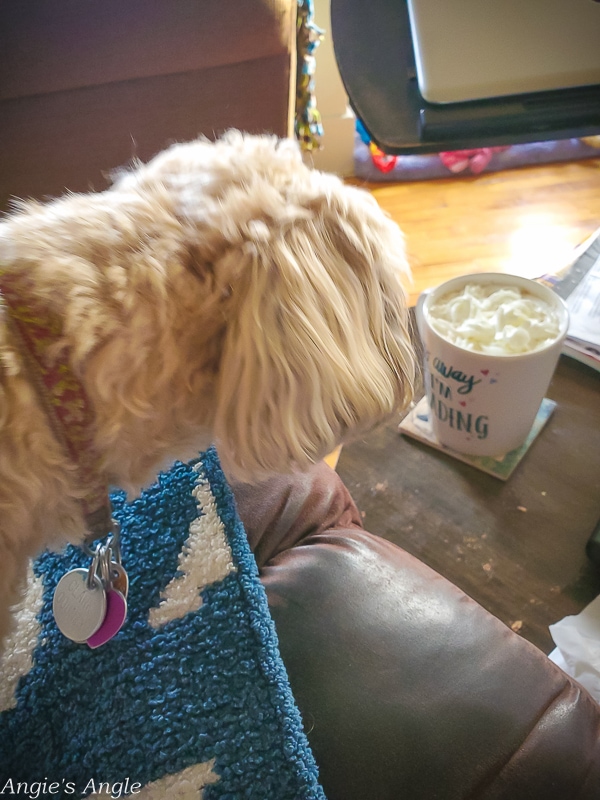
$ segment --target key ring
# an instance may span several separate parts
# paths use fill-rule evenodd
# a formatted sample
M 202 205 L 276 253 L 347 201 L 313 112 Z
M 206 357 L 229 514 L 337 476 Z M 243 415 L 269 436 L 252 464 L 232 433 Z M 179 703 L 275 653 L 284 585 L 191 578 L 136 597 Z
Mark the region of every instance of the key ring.
M 105 588 L 109 587 L 112 581 L 110 567 L 112 560 L 121 567 L 121 531 L 119 523 L 112 518 L 112 530 L 105 544 L 99 543 L 94 549 L 88 544 L 84 542 L 81 546 L 83 550 L 92 560 L 89 568 L 87 580 L 87 585 L 89 589 L 93 588 L 94 580 L 94 576 L 98 574 Z
M 107 545 L 111 550 L 114 560 L 117 564 L 121 565 L 122 561 L 121 550 L 121 531 L 120 524 L 114 518 L 112 521 L 112 532 Z
M 89 567 L 88 572 L 86 583 L 87 588 L 90 590 L 94 589 L 94 580 L 97 574 L 100 561 L 101 553 L 101 548 L 97 548 L 95 552 L 92 553 L 92 562 Z
M 116 542 L 116 547 L 112 548 L 116 557 L 117 563 L 121 564 L 121 551 L 120 547 L 121 537 L 121 531 L 119 523 L 113 518 L 111 520 L 111 531 L 105 535 L 109 536 L 108 542 L 109 546 Z M 88 542 L 84 541 L 80 546 L 83 551 L 88 557 L 93 558 L 101 545 L 97 545 L 94 549 Z
M 117 521 L 114 519 L 111 520 L 112 526 L 110 532 L 106 534 L 109 538 L 107 544 L 111 546 L 114 544 L 113 550 L 117 564 L 121 564 L 121 527 Z M 79 546 L 88 557 L 93 558 L 101 545 L 97 545 L 94 549 L 86 542 L 82 542 Z
M 108 544 L 100 548 L 99 562 L 100 570 L 100 578 L 105 590 L 109 589 L 112 582 L 110 571 L 111 553 L 110 545 Z

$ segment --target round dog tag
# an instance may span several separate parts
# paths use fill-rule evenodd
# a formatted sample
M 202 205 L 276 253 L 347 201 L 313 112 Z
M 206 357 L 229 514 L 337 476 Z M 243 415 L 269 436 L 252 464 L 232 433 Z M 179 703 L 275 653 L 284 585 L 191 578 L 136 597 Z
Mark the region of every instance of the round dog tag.
M 102 623 L 98 629 L 92 636 L 87 639 L 88 646 L 93 649 L 97 648 L 104 644 L 114 637 L 120 630 L 126 618 L 127 612 L 127 604 L 125 598 L 119 591 L 109 590 L 106 595 L 107 603 L 107 608 L 105 617 Z
M 110 584 L 111 588 L 121 593 L 125 599 L 127 598 L 129 583 L 128 575 L 122 565 L 113 561 L 109 564 Z
M 82 643 L 95 633 L 101 625 L 106 615 L 106 594 L 98 576 L 94 575 L 89 586 L 89 569 L 74 569 L 64 575 L 60 580 L 55 590 L 53 600 L 53 612 L 56 623 L 63 635 L 75 642 Z

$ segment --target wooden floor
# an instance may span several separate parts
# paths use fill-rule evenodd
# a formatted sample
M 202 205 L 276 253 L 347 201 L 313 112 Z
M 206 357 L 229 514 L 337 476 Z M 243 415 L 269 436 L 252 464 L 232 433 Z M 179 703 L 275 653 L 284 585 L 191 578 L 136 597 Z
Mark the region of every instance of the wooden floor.
M 414 283 L 408 288 L 412 305 L 422 290 L 461 274 L 496 271 L 535 277 L 568 263 L 574 248 L 600 225 L 600 158 L 515 169 L 475 176 L 390 184 L 369 184 L 353 181 L 370 189 L 380 204 L 402 228 L 406 236 Z

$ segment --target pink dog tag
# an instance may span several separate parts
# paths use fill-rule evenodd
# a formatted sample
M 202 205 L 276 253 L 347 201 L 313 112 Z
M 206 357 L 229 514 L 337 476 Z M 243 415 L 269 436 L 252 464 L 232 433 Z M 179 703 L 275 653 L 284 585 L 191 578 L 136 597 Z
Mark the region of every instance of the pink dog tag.
M 127 616 L 127 603 L 123 595 L 118 591 L 112 589 L 106 592 L 106 612 L 104 620 L 98 629 L 92 636 L 87 639 L 87 643 L 90 648 L 95 649 L 103 645 L 115 636 L 121 628 Z

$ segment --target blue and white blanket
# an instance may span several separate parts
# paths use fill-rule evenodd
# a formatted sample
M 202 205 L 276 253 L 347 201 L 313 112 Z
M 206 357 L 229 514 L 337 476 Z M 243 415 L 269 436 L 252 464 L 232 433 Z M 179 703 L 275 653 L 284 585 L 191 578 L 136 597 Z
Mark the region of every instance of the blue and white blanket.
M 18 627 L 9 640 L 0 670 L 0 797 L 118 797 L 128 795 L 145 800 L 197 799 L 324 800 L 315 765 L 288 682 L 258 572 L 215 451 L 211 449 L 190 465 L 177 464 L 131 504 L 120 493 L 112 496 L 115 516 L 122 526 L 123 561 L 130 578 L 127 621 L 115 638 L 96 650 L 67 640 L 57 628 L 52 615 L 52 596 L 59 578 L 72 568 L 89 565 L 89 559 L 73 546 L 61 554 L 45 553 L 34 564 L 26 598 L 18 612 Z

